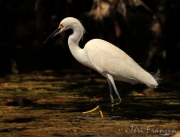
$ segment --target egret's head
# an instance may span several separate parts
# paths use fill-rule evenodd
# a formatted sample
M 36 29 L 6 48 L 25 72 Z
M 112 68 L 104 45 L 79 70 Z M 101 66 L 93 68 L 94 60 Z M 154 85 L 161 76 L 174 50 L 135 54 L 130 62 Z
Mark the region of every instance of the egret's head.
M 77 18 L 70 17 L 66 17 L 68 18 L 63 19 L 60 23 L 57 29 L 46 39 L 44 43 L 45 43 L 51 38 L 64 31 L 70 29 L 76 29 L 82 33 L 82 35 L 85 31 L 84 27 L 82 25 L 79 20 L 75 19 Z

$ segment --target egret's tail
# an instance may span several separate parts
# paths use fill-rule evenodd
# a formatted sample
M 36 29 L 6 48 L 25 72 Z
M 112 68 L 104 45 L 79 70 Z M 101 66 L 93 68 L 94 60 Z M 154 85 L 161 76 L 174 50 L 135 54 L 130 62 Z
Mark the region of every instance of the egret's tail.
M 158 82 L 160 74 L 160 73 L 159 69 L 155 74 L 151 74 L 145 71 L 143 72 L 139 75 L 138 74 L 137 80 L 138 82 L 143 83 L 149 87 L 152 88 L 156 88 L 158 86 L 159 82 Z
M 152 88 L 156 88 L 160 82 L 159 83 L 160 70 L 159 70 L 154 74 L 150 74 L 152 75 L 154 79 L 156 84 L 149 84 L 148 86 Z
M 152 75 L 157 82 L 159 81 L 160 72 L 159 68 L 158 71 L 154 74 L 152 74 Z

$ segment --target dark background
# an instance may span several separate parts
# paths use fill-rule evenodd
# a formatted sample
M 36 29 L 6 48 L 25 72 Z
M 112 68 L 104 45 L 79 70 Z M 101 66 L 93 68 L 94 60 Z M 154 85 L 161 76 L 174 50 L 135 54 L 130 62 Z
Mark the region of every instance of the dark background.
M 128 54 L 145 69 L 151 72 L 157 71 L 158 68 L 164 73 L 171 71 L 178 72 L 180 67 L 180 13 L 180 1 L 176 0 L 144 0 L 140 1 L 130 0 L 82 0 L 16 0 L 0 0 L 0 72 L 1 76 L 11 73 L 27 73 L 36 70 L 41 70 L 52 69 L 56 70 L 67 69 L 74 71 L 85 71 L 89 69 L 79 64 L 72 56 L 69 50 L 67 42 L 68 36 L 73 31 L 69 30 L 53 38 L 44 45 L 43 42 L 58 26 L 61 20 L 66 17 L 71 16 L 79 19 L 85 27 L 86 32 L 79 46 L 83 47 L 88 40 L 95 38 L 99 38 L 104 39 L 118 46 Z M 107 4 L 110 8 L 104 14 L 103 10 L 106 10 Z

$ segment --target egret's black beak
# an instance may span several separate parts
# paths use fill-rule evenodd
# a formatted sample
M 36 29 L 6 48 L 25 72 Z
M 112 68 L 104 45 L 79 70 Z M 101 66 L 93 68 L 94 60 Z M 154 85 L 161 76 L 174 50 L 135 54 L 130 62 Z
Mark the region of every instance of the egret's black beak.
M 48 36 L 44 42 L 44 44 L 51 38 L 55 36 L 56 34 L 57 36 L 57 34 L 60 30 L 60 28 L 57 28 L 49 37 Z

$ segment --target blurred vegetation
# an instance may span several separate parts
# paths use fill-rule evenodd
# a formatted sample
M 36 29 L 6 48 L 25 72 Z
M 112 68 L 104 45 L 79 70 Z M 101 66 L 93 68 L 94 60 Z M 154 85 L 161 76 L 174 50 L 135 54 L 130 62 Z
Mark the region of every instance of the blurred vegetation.
M 51 34 L 57 27 L 60 21 L 64 18 L 70 16 L 78 18 L 82 22 L 85 27 L 87 32 L 84 36 L 83 41 L 79 42 L 82 48 L 87 41 L 93 38 L 102 38 L 116 45 L 126 52 L 145 68 L 149 71 L 155 71 L 159 68 L 164 71 L 169 70 L 179 70 L 180 62 L 179 63 L 180 51 L 180 9 L 180 1 L 174 0 L 92 0 L 51 0 L 0 0 L 0 74 L 12 73 L 22 73 L 29 72 L 33 70 L 54 69 L 65 69 L 78 70 L 87 69 L 78 63 L 72 56 L 67 45 L 67 38 L 72 31 L 68 31 L 57 36 L 44 45 L 43 42 L 47 36 Z

